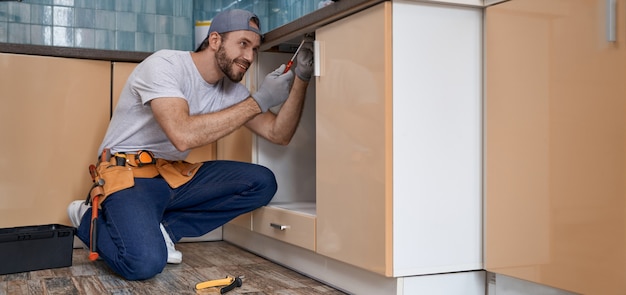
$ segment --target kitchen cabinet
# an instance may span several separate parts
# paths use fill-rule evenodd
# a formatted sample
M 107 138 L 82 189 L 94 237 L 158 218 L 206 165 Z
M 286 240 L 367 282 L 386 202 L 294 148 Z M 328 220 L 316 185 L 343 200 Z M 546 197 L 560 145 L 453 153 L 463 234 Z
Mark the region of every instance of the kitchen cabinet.
M 103 61 L 16 54 L 0 53 L 0 69 L 3 74 L 0 80 L 0 87 L 3 91 L 3 98 L 0 104 L 0 131 L 4 139 L 0 145 L 2 171 L 0 181 L 0 227 L 8 227 L 56 223 L 70 224 L 66 211 L 68 203 L 77 199 L 84 199 L 92 183 L 87 168 L 96 161 L 96 153 L 108 126 L 111 114 L 127 78 L 137 63 Z M 217 157 L 216 143 L 192 150 L 188 158 L 189 162 L 212 160 Z M 227 157 L 236 157 L 238 149 L 223 153 Z M 221 231 L 212 234 L 210 239 L 221 239 Z M 241 137 L 240 131 L 223 140 Z
M 626 36 L 621 28 L 626 27 L 626 1 L 574 0 L 515 0 L 488 7 L 486 13 L 485 175 L 485 268 L 489 271 L 519 279 L 582 294 L 626 294 L 626 182 L 625 176 L 626 122 L 626 89 L 623 85 L 626 78 Z
M 87 167 L 96 160 L 96 151 L 105 132 L 109 118 L 110 100 L 110 62 L 0 53 L 0 63 L 2 98 L 0 102 L 0 133 L 3 139 L 0 145 L 0 227 L 7 227 L 55 223 L 70 224 L 66 211 L 67 205 L 73 200 L 84 199 L 92 183 Z
M 112 84 L 112 94 L 111 115 L 117 104 L 119 100 L 119 97 L 125 85 L 128 78 L 135 68 L 138 63 L 130 62 L 112 62 L 112 78 L 111 76 Z
M 315 166 L 315 93 L 314 80 L 307 90 L 307 97 L 299 126 L 292 140 L 288 146 L 279 146 L 271 143 L 260 137 L 253 137 L 248 129 L 242 128 L 238 131 L 240 134 L 222 141 L 217 151 L 235 151 L 235 155 L 225 158 L 243 161 L 250 161 L 264 165 L 273 171 L 277 178 L 278 190 L 271 202 L 271 206 L 250 214 L 246 214 L 235 219 L 229 224 L 247 228 L 252 231 L 313 250 L 315 249 Z M 258 61 L 248 72 L 248 86 L 253 94 L 258 84 L 254 81 L 262 82 L 266 75 L 291 58 L 290 54 L 270 52 L 259 52 Z M 277 111 L 277 107 L 272 111 Z M 243 156 L 247 153 L 248 157 Z
M 482 51 L 482 9 L 472 7 L 404 1 L 387 1 L 316 28 L 315 37 L 319 50 L 320 75 L 310 85 L 302 123 L 292 143 L 285 147 L 274 147 L 257 138 L 253 146 L 253 161 L 270 167 L 277 175 L 279 191 L 268 207 L 252 213 L 252 230 L 231 224 L 224 226 L 224 239 L 346 291 L 357 294 L 484 294 L 485 278 L 482 269 L 481 121 Z M 282 231 L 289 232 L 292 228 L 275 228 L 273 233 L 260 232 L 257 227 L 269 230 L 269 224 L 257 224 L 256 216 L 261 213 L 266 220 L 271 214 L 308 214 L 315 220 L 314 249 L 280 237 Z M 264 75 L 289 59 L 291 55 L 261 51 L 255 70 L 259 83 Z

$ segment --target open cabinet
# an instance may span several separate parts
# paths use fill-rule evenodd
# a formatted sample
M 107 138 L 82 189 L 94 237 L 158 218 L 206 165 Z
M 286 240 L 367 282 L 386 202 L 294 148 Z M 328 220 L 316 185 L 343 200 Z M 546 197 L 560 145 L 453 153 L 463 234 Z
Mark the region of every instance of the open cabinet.
M 252 214 L 252 230 L 259 233 L 314 251 L 316 247 L 315 237 L 316 215 L 316 179 L 315 175 L 316 167 L 315 161 L 316 157 L 315 90 L 315 79 L 312 79 L 307 89 L 306 99 L 300 123 L 292 140 L 288 146 L 281 146 L 273 144 L 259 137 L 255 137 L 253 152 L 253 161 L 269 168 L 276 174 L 278 189 L 269 206 L 259 209 Z M 257 77 L 261 82 L 266 75 L 282 64 L 286 64 L 293 54 L 283 53 L 261 52 L 258 58 L 259 62 L 256 70 Z M 276 111 L 281 107 L 277 107 L 271 110 Z
M 478 8 L 410 1 L 386 1 L 310 30 L 316 38 L 319 73 L 311 82 L 302 120 L 293 142 L 285 147 L 277 147 L 259 139 L 253 140 L 253 161 L 269 167 L 277 175 L 279 190 L 270 205 L 224 226 L 224 239 L 350 293 L 361 294 L 484 294 L 485 278 L 482 270 L 481 133 L 482 10 Z M 291 53 L 261 52 L 256 62 L 250 86 L 252 93 L 267 73 L 289 60 Z

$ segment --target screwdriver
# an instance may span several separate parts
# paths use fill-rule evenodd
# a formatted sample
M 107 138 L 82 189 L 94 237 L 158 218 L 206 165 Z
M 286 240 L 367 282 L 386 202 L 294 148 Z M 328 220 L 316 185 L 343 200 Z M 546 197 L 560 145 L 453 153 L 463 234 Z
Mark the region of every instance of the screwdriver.
M 302 40 L 302 41 L 298 47 L 296 51 L 290 60 L 287 64 L 287 65 L 283 73 L 283 74 L 288 72 L 290 69 L 293 63 L 293 62 L 297 55 L 299 51 L 303 45 L 305 41 L 306 40 Z

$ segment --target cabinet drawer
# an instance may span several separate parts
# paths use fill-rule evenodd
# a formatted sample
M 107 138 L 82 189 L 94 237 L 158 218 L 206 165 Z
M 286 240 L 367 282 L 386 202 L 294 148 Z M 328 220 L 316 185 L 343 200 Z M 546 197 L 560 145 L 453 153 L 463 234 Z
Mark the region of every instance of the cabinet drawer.
M 252 230 L 252 213 L 245 213 L 235 218 L 228 223 L 230 224 L 245 228 L 249 230 Z
M 275 207 L 263 207 L 253 212 L 253 231 L 291 244 L 315 251 L 315 222 L 316 216 Z

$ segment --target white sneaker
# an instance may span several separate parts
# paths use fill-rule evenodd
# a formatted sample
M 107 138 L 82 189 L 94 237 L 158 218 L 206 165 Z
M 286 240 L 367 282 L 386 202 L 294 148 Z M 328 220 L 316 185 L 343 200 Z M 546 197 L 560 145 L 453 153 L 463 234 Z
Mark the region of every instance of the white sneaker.
M 73 226 L 77 228 L 80 226 L 80 223 L 84 214 L 91 206 L 85 204 L 85 201 L 81 200 L 76 200 L 78 201 L 74 201 L 68 206 L 67 211 L 70 220 Z
M 175 249 L 175 247 L 174 243 L 162 224 L 160 224 L 160 228 L 164 238 L 167 248 L 168 255 L 167 259 L 167 263 L 174 264 L 178 264 L 182 262 L 182 253 L 179 251 Z

